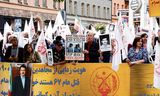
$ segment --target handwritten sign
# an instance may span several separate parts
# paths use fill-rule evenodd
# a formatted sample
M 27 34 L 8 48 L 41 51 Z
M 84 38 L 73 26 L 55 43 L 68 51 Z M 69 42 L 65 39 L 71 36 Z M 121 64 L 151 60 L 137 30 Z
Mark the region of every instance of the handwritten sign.
M 149 12 L 150 16 L 160 16 L 160 0 L 149 0 Z
M 8 96 L 9 84 L 8 86 L 10 78 L 9 76 L 9 72 L 10 64 L 8 63 L 1 63 L 0 61 L 0 96 Z

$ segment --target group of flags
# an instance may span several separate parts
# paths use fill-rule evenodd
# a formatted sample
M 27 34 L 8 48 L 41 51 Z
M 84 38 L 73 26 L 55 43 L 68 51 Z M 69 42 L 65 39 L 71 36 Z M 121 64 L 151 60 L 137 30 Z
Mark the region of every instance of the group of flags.
M 119 66 L 120 63 L 121 65 L 121 60 L 127 57 L 128 44 L 132 44 L 134 39 L 137 35 L 135 31 L 135 30 L 134 26 L 128 25 L 128 23 L 125 23 L 122 18 L 120 13 L 118 20 L 115 24 L 115 28 L 114 32 L 115 36 L 116 46 L 115 45 L 116 53 L 113 55 L 112 60 L 112 68 L 116 71 L 118 70 Z M 159 27 L 155 17 L 149 17 L 149 14 L 145 22 L 147 22 L 144 27 L 145 28 L 141 28 L 140 33 L 141 34 L 146 33 L 148 35 L 147 42 L 147 50 L 149 54 L 149 59 L 154 53 L 155 55 L 155 61 L 152 61 L 150 62 L 154 64 L 154 73 L 153 86 L 156 88 L 160 88 L 160 82 L 159 84 L 160 78 L 160 42 L 159 44 L 157 40 L 155 46 L 153 50 L 152 40 L 154 36 L 158 36 L 158 33 Z M 143 31 L 146 30 L 147 30 L 147 32 Z M 121 49 L 122 53 L 120 52 Z M 121 55 L 122 54 L 122 57 Z

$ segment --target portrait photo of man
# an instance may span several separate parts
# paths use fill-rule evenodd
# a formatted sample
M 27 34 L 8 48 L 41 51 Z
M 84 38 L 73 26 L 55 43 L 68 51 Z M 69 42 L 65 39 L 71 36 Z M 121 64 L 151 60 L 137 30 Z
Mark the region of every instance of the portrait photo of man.
M 100 49 L 102 52 L 111 50 L 111 48 L 110 35 L 108 34 L 104 34 L 106 35 L 100 35 L 99 40 L 100 40 L 99 45 L 100 45 Z
M 30 78 L 26 76 L 27 70 L 27 68 L 25 64 L 24 64 L 20 66 L 19 69 L 19 75 L 17 76 L 13 79 L 12 92 L 12 96 L 30 96 Z

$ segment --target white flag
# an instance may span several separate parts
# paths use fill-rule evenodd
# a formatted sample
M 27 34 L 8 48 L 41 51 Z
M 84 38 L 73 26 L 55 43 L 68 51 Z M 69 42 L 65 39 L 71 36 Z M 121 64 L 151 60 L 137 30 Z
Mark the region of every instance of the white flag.
M 48 41 L 53 42 L 53 31 L 51 21 L 50 21 L 48 26 L 45 32 L 45 37 Z
M 55 26 L 64 25 L 64 21 L 61 14 L 61 11 L 59 11 L 55 21 L 54 26 L 57 25 Z
M 44 32 L 42 31 L 39 37 L 37 44 L 35 48 L 35 51 L 38 52 L 41 58 L 41 62 L 42 61 L 41 63 L 45 63 L 47 62 L 46 53 L 47 53 L 47 49 L 45 39 Z
M 116 71 L 118 71 L 119 67 L 119 64 L 123 63 L 121 61 L 121 54 L 120 50 L 123 49 L 122 36 L 119 34 L 121 34 L 119 30 L 117 24 L 116 26 L 115 34 L 115 38 L 114 45 L 115 45 L 113 49 L 114 51 L 115 49 L 115 51 L 112 58 L 112 69 Z M 122 47 L 121 48 L 121 46 L 122 46 Z
M 159 27 L 157 21 L 155 17 L 152 17 L 151 27 L 152 25 L 153 27 L 153 31 L 156 35 L 157 36 L 158 36 L 157 31 L 158 33 Z
M 100 29 L 97 33 L 96 31 L 96 34 L 93 36 L 98 39 L 99 37 L 100 34 L 101 36 Z
M 22 32 L 19 32 L 18 39 L 19 43 L 18 41 L 18 46 L 24 48 L 25 45 L 29 43 L 28 40 L 28 38 L 24 38 L 24 36 Z
M 10 35 L 14 33 L 13 32 L 11 28 L 11 26 L 8 26 L 10 25 L 6 22 L 4 26 L 3 40 L 3 45 L 2 50 L 4 50 L 5 52 L 6 46 L 6 44 L 8 39 L 9 33 Z
M 0 41 L 3 40 L 3 37 L 0 31 Z
M 91 25 L 91 30 L 95 35 L 97 33 L 96 29 L 92 26 Z
M 37 24 L 38 22 L 37 26 L 38 24 L 37 28 L 38 26 L 37 31 L 41 31 L 40 22 L 38 20 Z
M 29 34 L 29 26 L 27 20 L 25 20 L 24 32 L 28 32 Z
M 123 33 L 123 41 L 124 49 L 123 47 L 124 51 L 122 51 L 126 53 L 124 54 L 128 54 L 128 44 L 132 44 L 135 37 L 135 36 L 131 31 L 128 25 L 125 25 Z
M 154 71 L 154 79 L 153 86 L 156 88 L 160 88 L 160 43 L 156 42 L 156 46 L 154 47 L 156 47 L 155 58 Z
M 78 17 L 75 17 L 74 25 L 74 29 L 78 32 L 77 35 L 83 35 L 84 28 L 83 27 L 81 23 L 81 20 L 78 19 Z
M 57 32 L 58 28 L 62 25 L 64 25 L 64 21 L 62 17 L 61 12 L 59 11 L 56 18 L 53 29 L 53 34 L 55 34 L 54 38 L 55 37 L 58 36 L 59 33 Z
M 33 21 L 33 17 L 32 14 L 29 22 L 29 42 L 30 44 L 33 40 L 33 36 L 35 35 L 35 29 Z
M 57 33 L 58 36 L 62 36 L 63 39 L 66 39 L 66 35 L 71 35 L 71 32 L 68 25 L 62 25 L 60 26 L 59 26 L 57 31 L 58 35 Z

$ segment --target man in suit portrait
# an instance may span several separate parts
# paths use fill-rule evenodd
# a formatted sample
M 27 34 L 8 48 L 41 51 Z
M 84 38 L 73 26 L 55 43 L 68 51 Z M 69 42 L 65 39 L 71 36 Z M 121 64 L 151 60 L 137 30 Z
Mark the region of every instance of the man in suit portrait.
M 14 82 L 13 80 L 12 91 L 12 96 L 30 96 L 30 78 L 26 76 L 27 67 L 23 64 L 24 65 L 21 65 L 19 69 L 19 73 L 20 75 L 15 77 Z

